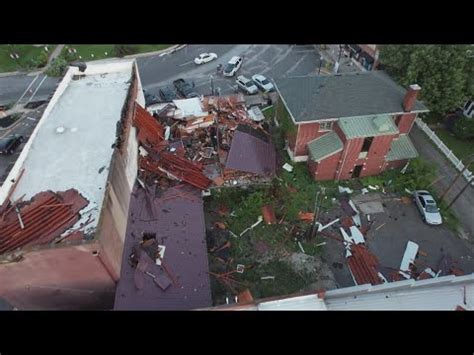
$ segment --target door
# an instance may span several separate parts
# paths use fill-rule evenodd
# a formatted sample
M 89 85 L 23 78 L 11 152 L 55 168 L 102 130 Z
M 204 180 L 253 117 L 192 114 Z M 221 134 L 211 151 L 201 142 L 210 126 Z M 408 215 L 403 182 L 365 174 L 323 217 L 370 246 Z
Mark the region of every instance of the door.
M 363 167 L 363 165 L 359 165 L 355 166 L 352 174 L 352 178 L 357 178 L 359 177 Z

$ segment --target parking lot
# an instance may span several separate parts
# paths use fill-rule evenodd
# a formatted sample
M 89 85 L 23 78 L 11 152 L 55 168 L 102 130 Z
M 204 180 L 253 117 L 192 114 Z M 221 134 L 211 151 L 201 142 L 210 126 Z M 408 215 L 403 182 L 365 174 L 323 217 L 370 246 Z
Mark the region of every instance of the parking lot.
M 460 238 L 457 233 L 451 230 L 446 225 L 434 226 L 427 225 L 423 222 L 415 204 L 407 199 L 404 203 L 399 197 L 390 197 L 382 195 L 376 199 L 382 204 L 384 212 L 369 214 L 373 223 L 365 239 L 369 250 L 376 255 L 380 263 L 379 271 L 390 281 L 390 275 L 399 270 L 400 266 L 408 241 L 416 242 L 419 246 L 419 252 L 415 265 L 419 272 L 429 267 L 436 273 L 442 266 L 441 264 L 451 259 L 451 266 L 461 270 L 466 274 L 474 272 L 474 246 L 464 239 Z M 347 266 L 344 245 L 336 240 L 327 239 L 323 254 L 324 260 L 328 263 L 334 274 L 338 287 L 354 286 L 354 282 Z M 329 212 L 328 217 L 336 217 L 337 213 Z

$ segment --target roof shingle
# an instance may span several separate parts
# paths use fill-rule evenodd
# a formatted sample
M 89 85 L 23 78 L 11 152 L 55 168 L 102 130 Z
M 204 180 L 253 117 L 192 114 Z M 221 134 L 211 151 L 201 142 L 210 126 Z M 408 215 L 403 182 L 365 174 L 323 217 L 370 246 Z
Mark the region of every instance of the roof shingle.
M 389 115 L 373 115 L 369 116 L 346 118 L 341 118 L 337 123 L 348 139 L 368 137 L 398 134 L 398 129 Z
M 386 157 L 386 161 L 393 161 L 405 159 L 410 159 L 415 158 L 419 155 L 417 151 L 407 134 L 401 134 L 399 138 L 392 141 L 391 147 Z
M 284 78 L 275 79 L 275 84 L 287 107 L 296 122 L 313 121 L 323 119 L 360 116 L 403 112 L 402 105 L 406 90 L 397 84 L 383 71 L 369 71 L 371 72 L 338 74 L 325 76 L 315 76 Z M 425 112 L 429 110 L 420 101 L 416 101 L 413 111 L 420 111 Z

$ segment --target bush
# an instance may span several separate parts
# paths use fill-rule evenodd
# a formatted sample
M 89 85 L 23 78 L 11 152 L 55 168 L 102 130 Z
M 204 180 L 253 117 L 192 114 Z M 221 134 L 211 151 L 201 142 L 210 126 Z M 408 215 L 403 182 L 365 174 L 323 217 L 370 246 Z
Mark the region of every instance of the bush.
M 464 140 L 473 139 L 474 139 L 474 119 L 468 119 L 463 117 L 463 118 L 458 119 L 454 125 L 453 133 L 459 138 Z
M 115 45 L 114 48 L 114 55 L 118 57 L 122 57 L 124 56 L 133 54 L 137 52 L 137 50 L 134 46 L 130 45 Z
M 68 65 L 67 61 L 63 58 L 61 57 L 57 57 L 51 64 L 51 65 L 45 73 L 49 76 L 55 77 L 59 77 L 63 75 Z
M 48 62 L 49 56 L 48 52 L 44 51 L 42 51 L 38 57 L 36 59 L 36 65 L 38 68 L 42 68 L 42 67 L 46 66 L 47 62 Z

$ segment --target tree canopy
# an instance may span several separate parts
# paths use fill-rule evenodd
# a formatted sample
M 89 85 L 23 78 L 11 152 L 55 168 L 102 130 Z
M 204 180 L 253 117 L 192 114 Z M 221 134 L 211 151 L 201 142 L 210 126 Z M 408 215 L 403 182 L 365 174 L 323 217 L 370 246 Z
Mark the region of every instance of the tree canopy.
M 472 53 L 473 46 L 465 45 L 383 45 L 381 49 L 380 60 L 387 72 L 404 87 L 416 83 L 422 87 L 420 99 L 424 101 L 432 112 L 443 114 L 453 110 L 460 106 L 466 99 L 474 97 L 474 58 L 467 54 Z

